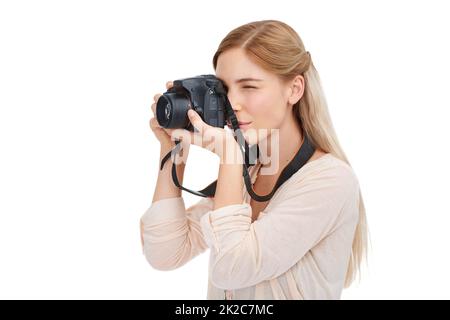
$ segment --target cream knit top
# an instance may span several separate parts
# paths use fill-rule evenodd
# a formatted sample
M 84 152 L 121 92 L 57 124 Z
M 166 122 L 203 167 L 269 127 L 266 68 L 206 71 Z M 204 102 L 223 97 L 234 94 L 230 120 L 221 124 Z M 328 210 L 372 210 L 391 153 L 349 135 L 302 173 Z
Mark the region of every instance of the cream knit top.
M 141 218 L 144 225 L 143 237 L 144 241 L 143 252 L 150 265 L 159 270 L 171 270 L 180 267 L 209 248 L 210 252 L 207 299 L 339 299 L 341 294 L 351 253 L 351 248 L 359 213 L 359 183 L 351 167 L 328 152 L 322 157 L 307 163 L 279 188 L 255 222 L 251 221 L 252 211 L 249 194 L 243 185 L 243 204 L 229 205 L 213 211 L 213 198 L 203 198 L 186 210 L 183 197 L 164 199 L 152 203 Z M 259 162 L 250 169 L 251 182 L 255 181 L 261 165 Z

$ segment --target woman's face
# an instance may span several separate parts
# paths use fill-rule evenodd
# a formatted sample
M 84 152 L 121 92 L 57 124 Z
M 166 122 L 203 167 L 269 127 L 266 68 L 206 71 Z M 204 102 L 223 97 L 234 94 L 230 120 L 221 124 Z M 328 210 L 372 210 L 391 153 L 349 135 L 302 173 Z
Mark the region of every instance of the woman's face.
M 257 64 L 251 60 L 244 50 L 239 48 L 234 48 L 226 51 L 221 54 L 218 59 L 216 69 L 216 76 L 223 81 L 227 88 L 228 92 L 228 97 L 237 117 L 239 122 L 252 122 L 248 125 L 245 125 L 241 127 L 246 139 L 250 145 L 267 138 L 270 133 L 270 129 L 280 129 L 287 117 L 292 115 L 288 100 L 291 93 L 289 85 L 284 83 L 278 76 L 262 68 Z

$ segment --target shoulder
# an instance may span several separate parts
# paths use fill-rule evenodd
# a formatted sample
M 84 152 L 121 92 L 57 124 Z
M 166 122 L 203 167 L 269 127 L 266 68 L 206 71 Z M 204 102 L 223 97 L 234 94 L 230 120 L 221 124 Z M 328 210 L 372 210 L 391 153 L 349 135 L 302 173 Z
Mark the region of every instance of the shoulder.
M 352 167 L 346 162 L 340 159 L 331 153 L 327 153 L 312 161 L 305 164 L 298 172 L 298 179 L 313 178 L 329 178 L 333 177 L 342 179 L 349 182 L 357 183 L 358 181 L 357 177 Z
M 330 153 L 326 153 L 320 157 L 307 163 L 286 182 L 284 188 L 287 193 L 293 192 L 296 193 L 312 192 L 317 193 L 323 198 L 331 195 L 334 197 L 338 196 L 346 198 L 356 196 L 359 192 L 359 184 L 358 179 L 354 171 L 350 165 Z

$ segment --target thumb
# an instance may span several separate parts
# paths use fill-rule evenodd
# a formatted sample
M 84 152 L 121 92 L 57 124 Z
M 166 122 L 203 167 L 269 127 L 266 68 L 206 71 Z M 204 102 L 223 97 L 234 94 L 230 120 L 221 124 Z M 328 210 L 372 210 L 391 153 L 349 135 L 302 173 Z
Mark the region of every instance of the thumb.
M 192 109 L 189 109 L 188 112 L 188 116 L 190 121 L 196 130 L 197 132 L 201 132 L 203 128 L 203 122 L 200 116 L 197 112 Z

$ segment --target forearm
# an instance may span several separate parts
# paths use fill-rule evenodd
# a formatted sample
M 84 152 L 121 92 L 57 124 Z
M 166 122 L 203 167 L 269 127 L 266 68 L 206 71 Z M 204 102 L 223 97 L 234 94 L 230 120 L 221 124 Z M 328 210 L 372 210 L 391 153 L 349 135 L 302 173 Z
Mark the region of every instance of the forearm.
M 160 200 L 168 198 L 181 197 L 181 190 L 174 183 L 172 177 L 172 161 L 170 157 L 164 165 L 163 170 L 159 170 L 162 158 L 170 151 L 166 149 L 162 148 L 160 151 L 160 158 L 158 164 L 158 168 L 159 172 L 155 189 L 153 197 L 152 203 Z M 184 176 L 185 164 L 183 161 L 176 166 L 177 176 L 180 184 L 182 185 Z M 183 152 L 187 152 L 189 151 L 183 148 Z M 178 155 L 176 159 L 180 160 Z
M 243 186 L 243 158 L 240 150 L 236 142 L 233 139 L 233 143 L 226 144 L 225 152 L 221 159 L 218 178 L 214 200 L 214 210 L 226 206 L 236 204 L 243 204 L 243 198 L 242 192 Z

